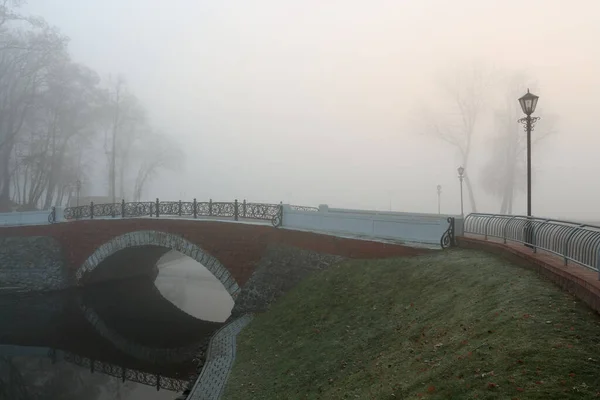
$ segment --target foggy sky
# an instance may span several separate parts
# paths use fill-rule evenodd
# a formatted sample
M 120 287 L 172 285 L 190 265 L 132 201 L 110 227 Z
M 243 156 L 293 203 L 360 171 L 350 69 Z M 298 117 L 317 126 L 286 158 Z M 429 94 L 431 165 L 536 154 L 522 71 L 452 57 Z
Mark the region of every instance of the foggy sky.
M 394 211 L 437 212 L 436 184 L 443 185 L 442 212 L 459 213 L 459 186 L 456 172 L 460 159 L 456 150 L 433 137 L 420 135 L 415 122 L 426 117 L 418 112 L 423 103 L 441 112 L 451 111 L 439 97 L 439 77 L 444 71 L 479 64 L 495 69 L 524 71 L 538 84 L 539 108 L 558 115 L 557 133 L 533 149 L 534 180 L 533 210 L 539 216 L 600 219 L 600 186 L 597 180 L 600 163 L 600 133 L 597 113 L 600 103 L 600 48 L 600 3 L 596 0 L 454 0 L 304 0 L 208 1 L 174 0 L 29 0 L 28 11 L 43 17 L 71 38 L 70 49 L 75 60 L 86 64 L 102 75 L 122 72 L 134 92 L 146 106 L 153 122 L 179 141 L 187 153 L 186 167 L 180 174 L 164 173 L 151 187 L 149 198 L 241 199 L 388 210 L 390 198 Z M 477 186 L 478 168 L 491 150 L 482 146 L 487 133 L 482 131 L 469 173 Z M 480 211 L 498 212 L 500 201 L 484 195 L 476 185 Z M 517 198 L 516 213 L 525 212 L 525 197 Z

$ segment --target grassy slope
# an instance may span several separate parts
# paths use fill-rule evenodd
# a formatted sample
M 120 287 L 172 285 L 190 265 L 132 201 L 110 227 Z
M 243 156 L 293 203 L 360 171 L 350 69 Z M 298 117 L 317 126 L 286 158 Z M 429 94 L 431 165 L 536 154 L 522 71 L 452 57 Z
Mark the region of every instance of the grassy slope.
M 600 318 L 584 305 L 534 273 L 491 255 L 475 251 L 452 250 L 414 258 L 345 262 L 308 278 L 264 314 L 258 316 L 239 336 L 237 358 L 224 399 L 404 399 L 581 399 L 594 398 L 600 390 Z

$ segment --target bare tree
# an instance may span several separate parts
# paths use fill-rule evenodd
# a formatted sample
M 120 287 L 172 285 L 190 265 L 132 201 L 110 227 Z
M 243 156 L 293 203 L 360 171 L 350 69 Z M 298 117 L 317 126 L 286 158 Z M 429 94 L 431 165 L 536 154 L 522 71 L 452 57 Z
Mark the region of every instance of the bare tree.
M 500 101 L 494 112 L 494 123 L 496 135 L 490 142 L 489 158 L 483 168 L 481 177 L 483 189 L 501 200 L 499 213 L 504 214 L 512 214 L 514 199 L 517 193 L 524 191 L 526 183 L 526 135 L 521 124 L 516 121 L 523 115 L 517 99 L 525 93 L 528 87 L 535 93 L 537 85 L 533 82 L 523 73 L 511 73 L 502 82 L 505 89 Z M 533 132 L 532 147 L 555 132 L 556 124 L 556 117 L 548 112 L 540 121 Z
M 48 67 L 59 57 L 64 56 L 65 44 L 65 39 L 52 29 L 45 27 L 41 30 L 34 30 L 26 31 L 14 29 L 10 32 L 3 30 L 2 39 L 6 42 L 19 43 L 22 47 L 0 50 L 0 208 L 6 208 L 10 203 L 11 176 L 13 176 L 11 168 L 11 159 L 17 136 L 21 133 L 26 120 L 31 114 L 40 92 L 43 88 Z
M 156 132 L 149 131 L 145 136 L 148 138 L 146 148 L 140 151 L 142 159 L 135 181 L 133 197 L 134 201 L 140 201 L 144 188 L 157 174 L 161 170 L 176 170 L 181 167 L 184 159 L 184 154 L 177 144 L 166 135 Z
M 125 172 L 128 166 L 129 156 L 137 137 L 137 128 L 144 123 L 145 119 L 144 111 L 137 99 L 128 89 L 124 80 L 121 76 L 114 81 L 109 79 L 109 87 L 106 93 L 108 101 L 107 102 L 106 113 L 107 123 L 105 131 L 104 142 L 105 153 L 108 161 L 108 176 L 109 196 L 113 199 L 113 203 L 117 201 L 117 178 L 120 178 L 121 184 L 121 196 L 124 196 L 125 176 Z
M 160 168 L 172 168 L 171 156 L 181 159 L 181 155 L 173 156 L 175 145 L 153 131 L 149 125 L 142 105 L 129 89 L 121 77 L 102 86 L 96 73 L 85 66 L 74 63 L 69 57 L 66 38 L 45 23 L 43 19 L 20 15 L 13 8 L 23 2 L 17 0 L 0 0 L 0 209 L 12 209 L 17 202 L 21 209 L 47 208 L 61 203 L 72 194 L 75 182 L 85 178 L 84 166 L 103 152 L 107 162 L 108 192 L 115 203 L 118 195 L 124 198 L 128 187 L 132 187 L 137 179 L 135 191 L 139 195 L 143 187 Z M 166 141 L 159 153 L 147 150 L 151 146 L 163 146 L 155 140 Z M 142 164 L 136 176 L 137 167 Z
M 493 75 L 482 68 L 475 66 L 449 76 L 453 78 L 442 77 L 440 87 L 448 100 L 449 110 L 446 114 L 435 113 L 425 109 L 426 132 L 433 135 L 457 149 L 461 158 L 462 165 L 465 169 L 465 182 L 471 206 L 473 212 L 477 212 L 477 206 L 469 171 L 469 166 L 474 144 L 474 138 L 478 124 L 483 116 Z

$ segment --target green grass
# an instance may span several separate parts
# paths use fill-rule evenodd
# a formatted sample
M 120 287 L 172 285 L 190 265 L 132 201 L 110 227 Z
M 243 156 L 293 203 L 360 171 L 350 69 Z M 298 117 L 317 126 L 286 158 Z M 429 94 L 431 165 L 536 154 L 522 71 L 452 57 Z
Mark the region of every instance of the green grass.
M 537 274 L 492 255 L 472 250 L 453 250 L 412 258 L 344 262 L 305 280 L 265 313 L 257 316 L 238 338 L 237 358 L 226 389 L 225 399 L 566 399 L 587 399 L 596 397 L 600 391 L 600 319 L 596 313 Z

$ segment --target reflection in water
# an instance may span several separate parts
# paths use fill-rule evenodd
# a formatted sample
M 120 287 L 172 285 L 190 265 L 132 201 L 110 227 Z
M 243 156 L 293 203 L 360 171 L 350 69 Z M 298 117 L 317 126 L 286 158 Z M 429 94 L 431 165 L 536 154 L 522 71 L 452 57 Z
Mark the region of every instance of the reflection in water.
M 159 262 L 159 274 L 155 282 L 162 294 L 182 310 L 195 317 L 207 321 L 223 322 L 228 318 L 235 302 L 217 278 L 203 266 L 196 261 L 180 253 L 173 251 L 163 256 Z
M 204 346 L 210 336 L 228 318 L 234 302 L 219 281 L 197 262 L 174 252 L 165 255 L 159 264 L 159 275 L 154 283 L 143 279 L 115 282 L 92 288 L 51 293 L 23 294 L 3 294 L 0 298 L 0 400 L 36 400 L 40 399 L 83 400 L 171 400 L 177 397 L 177 393 L 118 378 L 124 374 L 128 378 L 156 385 L 157 375 L 165 382 L 184 382 L 195 376 L 197 365 L 190 352 L 165 359 L 154 354 L 170 354 L 184 346 Z M 81 304 L 93 311 L 100 322 L 92 323 L 82 311 Z M 102 370 L 111 374 L 97 373 Z

